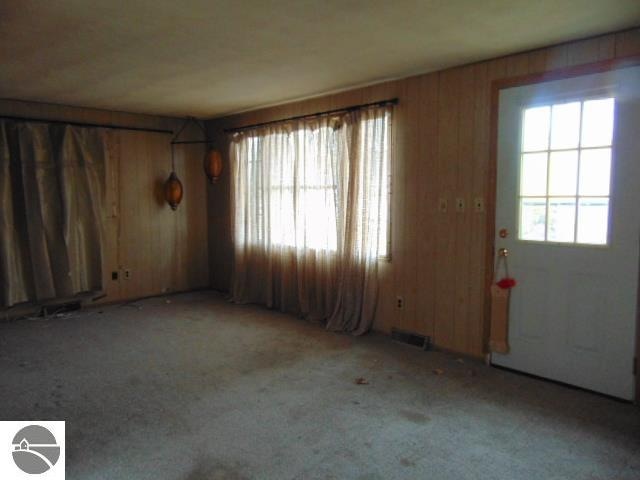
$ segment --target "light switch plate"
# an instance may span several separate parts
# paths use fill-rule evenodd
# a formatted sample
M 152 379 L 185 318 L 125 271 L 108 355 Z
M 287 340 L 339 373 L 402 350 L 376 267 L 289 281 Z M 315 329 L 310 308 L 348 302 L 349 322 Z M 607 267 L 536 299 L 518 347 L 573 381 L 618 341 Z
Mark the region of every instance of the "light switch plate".
M 448 203 L 446 198 L 439 198 L 438 201 L 438 209 L 440 213 L 446 213 L 448 209 Z
M 465 202 L 463 198 L 457 198 L 456 201 L 456 211 L 459 213 L 461 213 L 465 211 Z
M 474 206 L 476 213 L 480 213 L 484 212 L 485 207 L 484 206 L 484 201 L 482 197 L 476 197 L 474 200 Z

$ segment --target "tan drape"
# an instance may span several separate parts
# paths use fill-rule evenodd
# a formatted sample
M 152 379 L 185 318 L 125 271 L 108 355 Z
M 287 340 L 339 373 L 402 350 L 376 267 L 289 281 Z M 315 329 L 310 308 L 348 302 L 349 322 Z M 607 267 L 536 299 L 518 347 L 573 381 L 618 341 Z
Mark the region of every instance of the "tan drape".
M 102 226 L 105 173 L 105 143 L 103 130 L 68 126 L 6 121 L 0 121 L 0 196 L 2 207 L 0 214 L 0 305 L 5 307 L 24 302 L 34 302 L 72 296 L 79 293 L 102 290 Z
M 508 339 L 509 315 L 509 304 L 510 290 L 501 288 L 495 284 L 491 286 L 491 318 L 490 333 L 489 348 L 491 352 L 495 352 L 503 354 L 508 354 L 510 350 Z
M 231 142 L 232 198 L 234 265 L 231 289 L 232 300 L 239 303 L 258 303 L 302 315 L 309 319 L 325 321 L 329 329 L 361 335 L 371 328 L 375 312 L 378 286 L 377 275 L 379 257 L 387 251 L 388 197 L 391 117 L 392 106 L 365 109 L 335 117 L 322 117 L 272 125 L 236 134 Z

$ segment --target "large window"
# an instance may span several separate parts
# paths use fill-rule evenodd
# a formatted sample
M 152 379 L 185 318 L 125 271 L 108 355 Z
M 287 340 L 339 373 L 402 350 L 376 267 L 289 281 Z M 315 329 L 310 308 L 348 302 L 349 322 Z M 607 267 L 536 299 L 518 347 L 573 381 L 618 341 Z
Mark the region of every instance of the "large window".
M 315 128 L 310 128 L 297 131 L 284 141 L 292 142 L 290 149 L 297 149 L 299 154 L 304 155 L 305 161 L 298 165 L 291 164 L 291 171 L 284 171 L 273 164 L 278 160 L 272 161 L 270 189 L 266 210 L 271 214 L 271 223 L 269 231 L 270 239 L 273 244 L 280 244 L 293 247 L 300 244 L 308 248 L 337 250 L 337 205 L 339 190 L 339 177 L 333 173 L 337 168 L 336 157 L 339 140 L 334 129 L 327 126 Z
M 535 106 L 524 109 L 521 151 L 519 206 L 519 236 L 521 240 L 564 243 L 606 245 L 608 241 L 611 166 L 615 103 L 613 98 L 596 98 L 585 100 Z
M 308 121 L 295 125 L 284 125 L 245 134 L 236 140 L 232 147 L 236 165 L 235 179 L 237 187 L 235 192 L 236 216 L 236 243 L 274 248 L 287 247 L 304 250 L 329 251 L 341 250 L 347 241 L 352 243 L 349 248 L 384 257 L 389 256 L 390 186 L 390 110 L 383 110 L 375 114 L 363 115 L 354 125 L 341 118 L 330 118 Z

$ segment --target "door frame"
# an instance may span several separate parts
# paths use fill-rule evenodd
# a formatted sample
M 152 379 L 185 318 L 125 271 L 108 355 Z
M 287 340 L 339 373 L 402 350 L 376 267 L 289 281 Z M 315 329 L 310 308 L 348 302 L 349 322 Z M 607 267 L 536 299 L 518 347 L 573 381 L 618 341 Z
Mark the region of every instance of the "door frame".
M 490 113 L 490 153 L 488 174 L 487 205 L 487 221 L 485 257 L 485 300 L 483 334 L 483 345 L 485 354 L 489 354 L 490 313 L 491 303 L 490 288 L 494 280 L 495 257 L 495 237 L 496 223 L 495 216 L 497 189 L 497 162 L 499 107 L 499 96 L 501 90 L 514 87 L 541 83 L 628 68 L 640 65 L 640 55 L 632 55 L 623 57 L 557 69 L 545 72 L 529 74 L 519 76 L 500 78 L 492 81 L 491 86 Z M 635 380 L 635 392 L 634 403 L 640 406 L 640 375 L 638 371 L 640 356 L 640 281 L 637 295 L 635 359 L 636 363 L 634 370 Z

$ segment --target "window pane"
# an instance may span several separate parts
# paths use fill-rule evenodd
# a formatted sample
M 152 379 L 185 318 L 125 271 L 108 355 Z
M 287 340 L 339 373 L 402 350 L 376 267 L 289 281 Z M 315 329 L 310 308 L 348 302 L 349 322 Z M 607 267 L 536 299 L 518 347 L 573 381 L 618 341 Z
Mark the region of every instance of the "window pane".
M 578 150 L 570 150 L 572 151 L 552 152 L 550 156 L 549 195 L 575 195 L 576 191 L 577 183 Z
M 550 122 L 550 106 L 527 108 L 524 113 L 523 142 L 522 151 L 535 151 L 544 150 L 548 148 Z
M 580 176 L 579 191 L 580 195 L 609 195 L 610 181 L 611 153 L 610 147 L 605 149 L 585 150 L 581 151 L 580 168 Z
M 548 214 L 549 216 L 547 236 L 547 240 L 557 242 L 574 242 L 575 214 L 575 198 L 550 198 Z
M 535 196 L 546 195 L 547 179 L 547 153 L 538 153 L 534 154 L 523 154 L 522 157 L 521 183 L 520 188 L 521 196 Z
M 585 101 L 583 107 L 581 146 L 585 147 L 606 146 L 611 145 L 612 140 L 614 117 L 614 98 Z
M 524 240 L 545 240 L 545 222 L 546 202 L 546 198 L 522 198 L 520 209 L 520 238 Z
M 554 105 L 552 109 L 551 134 L 551 149 L 560 149 L 577 148 L 578 144 L 580 127 L 580 102 L 571 102 L 573 103 L 560 104 Z
M 303 216 L 303 221 L 298 224 L 305 227 L 300 229 L 297 240 L 298 244 L 304 239 L 304 246 L 320 250 L 327 249 L 332 250 L 336 250 L 337 246 L 337 239 L 334 198 L 333 189 L 329 188 L 308 188 L 301 190 L 298 196 L 299 208 Z
M 609 200 L 601 198 L 581 198 L 579 202 L 578 211 L 578 219 L 577 242 L 582 243 L 605 245 L 607 242 Z
M 293 189 L 283 188 L 275 188 L 270 191 L 269 201 L 265 206 L 267 210 L 267 220 L 269 224 L 268 234 L 271 242 L 278 245 L 287 245 L 291 246 L 295 245 L 296 234 L 295 229 L 290 227 L 290 220 L 294 214 L 294 206 Z M 260 206 L 264 202 L 257 201 Z M 262 191 L 259 195 L 265 195 Z

